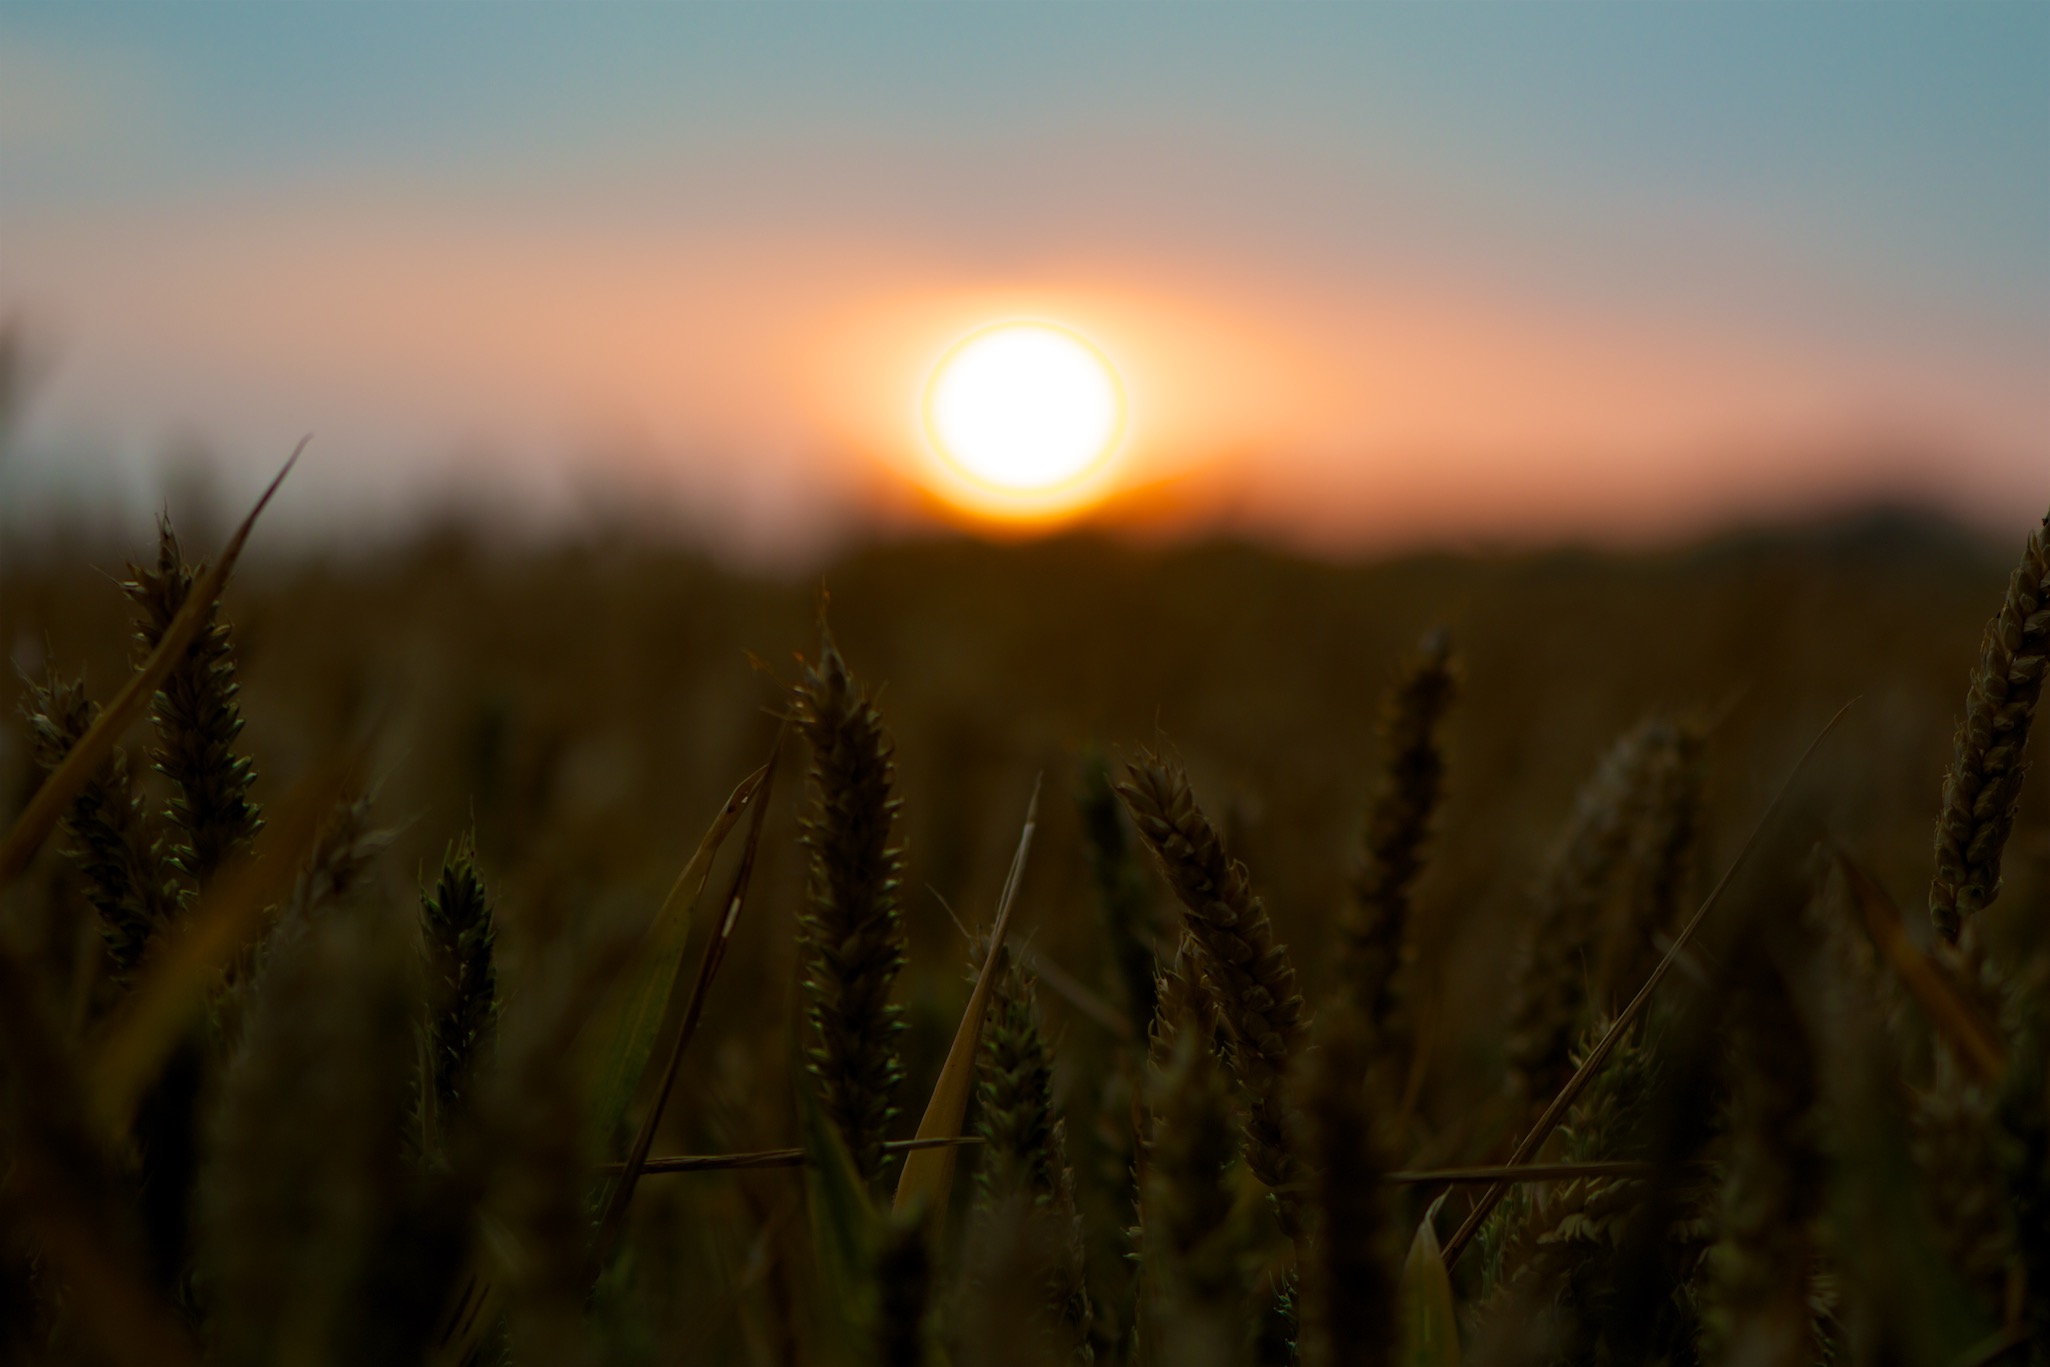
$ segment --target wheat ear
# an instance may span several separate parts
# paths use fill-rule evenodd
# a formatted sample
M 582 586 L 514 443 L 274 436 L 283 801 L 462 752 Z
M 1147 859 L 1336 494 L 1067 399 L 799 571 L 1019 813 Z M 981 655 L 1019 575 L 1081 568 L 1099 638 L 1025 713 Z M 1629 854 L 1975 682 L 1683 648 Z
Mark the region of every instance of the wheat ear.
M 1381 777 L 1365 823 L 1361 862 L 1351 899 L 1340 918 L 1342 975 L 1347 995 L 1356 1002 L 1381 1051 L 1400 1051 L 1409 1033 L 1402 1006 L 1406 967 L 1414 955 L 1411 915 L 1413 887 L 1424 864 L 1432 825 L 1444 792 L 1443 723 L 1459 691 L 1448 635 L 1437 630 L 1426 636 L 1395 678 L 1381 703 Z
M 342 799 L 327 816 L 300 871 L 286 909 L 287 920 L 302 921 L 344 902 L 364 883 L 375 860 L 390 845 L 393 833 L 370 826 L 371 800 L 368 795 L 360 794 Z
M 1086 1252 L 1075 1202 L 1075 1177 L 1067 1155 L 1065 1124 L 1053 1110 L 1053 1055 L 1043 1029 L 1032 975 L 1008 949 L 1000 950 L 1000 973 L 981 1040 L 976 1129 L 984 1142 L 977 1187 L 985 1207 L 1021 1197 L 1047 1226 L 1054 1264 L 1045 1270 L 1050 1316 L 1072 1361 L 1093 1361 L 1090 1335 L 1094 1315 L 1086 1281 Z
M 1576 797 L 1572 815 L 1547 860 L 1534 892 L 1534 913 L 1520 944 L 1509 998 L 1507 1048 L 1511 1069 L 1523 1093 L 1535 1099 L 1553 1095 L 1572 1072 L 1571 1049 L 1591 1013 L 1587 992 L 1591 956 L 1600 951 L 1604 911 L 1630 846 L 1650 772 L 1671 727 L 1654 718 L 1626 733 L 1612 746 Z
M 117 749 L 105 767 L 81 789 L 64 819 L 66 853 L 79 870 L 87 900 L 96 912 L 114 980 L 125 987 L 155 934 L 175 912 L 175 898 L 158 848 L 149 831 L 147 811 L 133 782 L 126 755 Z M 87 698 L 82 683 L 65 681 L 53 673 L 44 685 L 30 685 L 21 709 L 31 732 L 33 762 L 41 775 L 53 771 L 96 719 L 100 709 Z
M 1766 953 L 1753 949 L 1741 975 L 1727 1021 L 1733 1076 L 1728 1111 L 1729 1147 L 1717 1217 L 1718 1237 L 1707 1255 L 1703 1315 L 1704 1344 L 1711 1360 L 1776 1361 L 1827 1361 L 1835 1357 L 1818 1316 L 1816 1224 L 1822 1214 L 1828 1177 L 1817 1106 L 1819 1087 L 1816 1063 L 1790 982 Z
M 1290 954 L 1275 938 L 1265 906 L 1253 892 L 1246 866 L 1228 855 L 1214 827 L 1198 807 L 1182 767 L 1147 751 L 1127 766 L 1126 781 L 1118 787 L 1137 828 L 1182 905 L 1184 926 L 1201 953 L 1202 970 L 1232 1037 L 1231 1063 L 1247 1099 L 1246 1150 L 1249 1169 L 1274 1191 L 1283 1228 L 1293 1240 L 1300 1234 L 1298 1180 L 1302 1174 L 1291 1143 L 1285 1082 L 1305 1028 L 1302 1003 Z
M 424 1044 L 427 1060 L 421 1098 L 424 1138 L 431 1152 L 451 1121 L 469 1109 L 480 1060 L 491 1052 L 496 1036 L 498 1005 L 494 956 L 495 924 L 471 840 L 449 848 L 432 891 L 423 891 L 421 909 L 428 974 L 429 1016 Z
M 1967 696 L 1965 715 L 1955 736 L 1953 758 L 1945 779 L 1935 844 L 1935 872 L 1930 891 L 1931 918 L 1943 941 L 1957 943 L 1964 923 L 1998 897 L 2001 886 L 2001 856 L 2016 814 L 2025 768 L 2025 751 L 2050 652 L 2050 513 L 2031 534 L 1996 617 L 1988 624 Z
M 1698 856 L 1703 814 L 1703 732 L 1692 722 L 1654 719 L 1643 730 L 1644 758 L 1637 814 L 1620 873 L 1621 899 L 1594 976 L 1593 995 L 1596 1012 L 1611 1013 L 1651 973 L 1662 953 L 1662 940 L 1675 933 Z
M 795 692 L 796 719 L 811 752 L 802 839 L 808 858 L 806 905 L 800 920 L 805 992 L 812 1035 L 807 1061 L 827 1115 L 838 1128 L 864 1179 L 874 1183 L 884 1164 L 882 1145 L 903 1070 L 896 1043 L 903 1029 L 900 1009 L 888 997 L 905 960 L 906 939 L 898 904 L 901 853 L 891 840 L 899 802 L 894 795 L 893 746 L 877 711 L 826 632 L 818 664 L 806 668 Z
M 234 749 L 243 727 L 232 639 L 216 602 L 208 606 L 205 623 L 156 695 L 153 712 L 158 741 L 153 762 L 176 789 L 169 809 L 177 834 L 169 853 L 172 863 L 194 888 L 204 885 L 231 851 L 254 836 L 262 825 L 258 809 L 248 798 L 253 777 L 251 761 Z M 137 608 L 137 654 L 143 659 L 156 647 L 205 570 L 185 564 L 177 538 L 167 519 L 160 522 L 158 556 L 154 567 L 132 566 L 124 589 Z

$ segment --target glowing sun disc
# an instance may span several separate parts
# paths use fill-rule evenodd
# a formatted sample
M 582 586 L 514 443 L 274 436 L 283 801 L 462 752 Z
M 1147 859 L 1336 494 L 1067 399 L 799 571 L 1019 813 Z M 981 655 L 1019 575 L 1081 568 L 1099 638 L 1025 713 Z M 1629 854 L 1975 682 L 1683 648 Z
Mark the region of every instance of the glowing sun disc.
M 1125 404 L 1120 382 L 1109 360 L 1085 338 L 1058 325 L 1040 322 L 1012 322 L 985 328 L 960 341 L 938 363 L 926 392 L 925 415 L 928 434 L 939 453 L 962 474 L 999 493 L 1026 496 L 1045 494 L 1076 482 L 1099 469 L 1115 449 L 1124 424 Z

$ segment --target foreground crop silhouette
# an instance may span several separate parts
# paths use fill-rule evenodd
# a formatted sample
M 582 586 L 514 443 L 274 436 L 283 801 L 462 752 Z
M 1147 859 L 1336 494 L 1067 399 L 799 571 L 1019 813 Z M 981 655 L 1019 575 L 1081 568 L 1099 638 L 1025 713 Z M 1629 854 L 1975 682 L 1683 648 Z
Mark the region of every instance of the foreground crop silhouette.
M 20 813 L 7 840 L 0 962 L 0 1361 L 30 1363 L 1572 1364 L 2050 1362 L 2049 807 L 2022 782 L 2050 635 L 2050 518 L 2031 535 L 1970 672 L 1954 619 L 1985 578 L 1942 548 L 1727 549 L 1679 564 L 1466 566 L 1329 574 L 1247 554 L 931 548 L 872 553 L 837 574 L 834 631 L 804 624 L 811 596 L 664 566 L 657 555 L 497 567 L 445 543 L 381 565 L 292 571 L 220 596 L 247 525 L 214 569 L 190 564 L 170 525 L 128 587 L 140 680 L 102 710 L 60 652 L 119 661 L 120 594 L 34 566 L 0 579 L 17 636 L 36 621 L 52 649 L 20 689 Z M 795 671 L 758 687 L 719 636 L 807 637 Z M 1686 688 L 1655 707 L 1603 681 L 1664 659 Z M 1949 775 L 1918 770 L 1964 698 Z M 887 690 L 854 669 L 872 642 L 892 656 Z M 1927 884 L 1929 922 L 1910 921 L 1890 890 Z

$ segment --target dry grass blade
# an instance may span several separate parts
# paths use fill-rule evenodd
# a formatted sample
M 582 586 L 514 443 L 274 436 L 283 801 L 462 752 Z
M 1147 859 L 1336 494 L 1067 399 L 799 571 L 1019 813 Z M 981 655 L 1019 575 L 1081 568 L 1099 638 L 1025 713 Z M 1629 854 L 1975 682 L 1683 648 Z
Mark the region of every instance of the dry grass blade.
M 986 958 L 915 1136 L 922 1140 L 954 1139 L 960 1136 L 973 1083 L 982 1025 L 993 990 L 1012 909 L 1036 828 L 1041 781 L 1036 779 L 1021 833 L 1000 900 Z M 906 1159 L 893 1202 L 893 1210 L 901 1212 L 923 1200 L 934 1222 L 943 1218 L 958 1150 L 951 1144 L 913 1151 Z
M 1658 1163 L 1622 1159 L 1542 1164 L 1491 1165 L 1391 1171 L 1382 1176 L 1381 1181 L 1395 1185 L 1468 1185 L 1499 1182 L 1510 1184 L 1575 1180 L 1598 1177 L 1642 1177 L 1654 1175 L 1662 1170 Z
M 146 962 L 132 991 L 102 1036 L 90 1062 L 89 1091 L 94 1112 L 106 1135 L 124 1135 L 136 1104 L 182 1035 L 182 1026 L 203 1006 L 208 988 L 234 956 L 256 937 L 267 911 L 289 893 L 305 854 L 314 846 L 323 821 L 339 796 L 349 789 L 357 764 L 354 756 L 330 761 L 301 782 L 280 806 L 277 819 L 259 838 L 256 846 L 230 864 L 154 957 Z
M 643 1175 L 795 1167 L 805 1166 L 809 1160 L 806 1150 L 799 1146 L 739 1153 L 721 1154 L 653 1156 L 644 1159 L 641 1170 Z M 981 1145 L 981 1136 L 963 1135 L 952 1138 L 922 1139 L 887 1141 L 883 1146 L 885 1153 L 898 1154 L 924 1149 L 952 1146 L 959 1147 Z M 625 1171 L 624 1161 L 603 1165 L 600 1171 L 608 1176 Z
M 611 1139 L 642 1081 L 677 981 L 681 978 L 684 947 L 716 855 L 766 777 L 765 767 L 747 775 L 729 796 L 658 909 L 638 947 L 633 973 L 621 991 L 598 1014 L 610 1030 L 593 1021 L 594 1048 L 604 1050 L 595 1057 L 591 1094 L 596 1113 L 596 1132 Z
M 710 985 L 726 953 L 750 886 L 784 735 L 780 728 L 770 756 L 745 800 L 752 808 L 746 840 L 724 904 L 723 914 L 704 951 L 692 991 L 667 1054 L 661 1078 L 617 1180 L 610 1191 L 593 1245 L 591 1271 L 593 1282 L 608 1260 L 622 1231 L 626 1212 L 646 1160 L 683 1056 L 697 1028 Z M 676 977 L 680 980 L 684 966 L 679 958 Z
M 1748 859 L 1816 750 L 1854 705 L 1855 699 L 1838 710 L 1809 743 L 1750 832 L 1728 869 L 1670 945 L 1639 991 L 1622 1010 L 1513 1151 L 1506 1166 L 1520 1166 L 1543 1143 L 1650 1002 L 1651 997 Z M 1452 1268 L 1505 1194 L 1508 1185 L 1498 1182 L 1487 1189 L 1443 1250 L 1445 1265 Z
M 1875 947 L 1976 1079 L 1989 1085 L 1997 1083 L 2006 1070 L 2006 1058 L 1998 1030 L 1936 960 L 1913 944 L 1906 935 L 1902 914 L 1884 888 L 1844 852 L 1837 851 L 1837 862 L 1860 910 Z
M 1435 1202 L 1427 1211 L 1415 1235 L 1403 1267 L 1398 1294 L 1401 1305 L 1400 1347 L 1398 1360 L 1408 1367 L 1460 1367 L 1457 1311 L 1449 1274 L 1452 1257 L 1440 1253 L 1434 1227 L 1438 1206 Z
M 1089 1019 L 1100 1025 L 1121 1043 L 1131 1044 L 1135 1039 L 1130 1020 L 1081 981 L 1043 953 L 1027 952 L 1020 955 L 1037 977 Z
M 1658 1164 L 1644 1161 L 1614 1160 L 1572 1163 L 1474 1166 L 1389 1171 L 1378 1180 L 1391 1185 L 1472 1185 L 1495 1182 L 1522 1183 L 1565 1181 L 1594 1177 L 1645 1177 L 1660 1171 Z M 804 1149 L 791 1147 L 739 1153 L 651 1156 L 642 1165 L 643 1175 L 804 1166 L 806 1157 Z M 984 1141 L 977 1135 L 888 1141 L 885 1152 L 902 1153 L 931 1148 L 976 1146 Z M 626 1164 L 617 1161 L 600 1169 L 607 1175 L 622 1173 Z
M 0 888 L 19 877 L 62 816 L 111 755 L 120 735 L 149 708 L 157 690 L 204 626 L 232 572 L 255 523 L 306 446 L 303 439 L 224 548 L 217 562 L 203 575 L 147 659 L 67 755 L 63 763 L 44 780 L 0 846 Z

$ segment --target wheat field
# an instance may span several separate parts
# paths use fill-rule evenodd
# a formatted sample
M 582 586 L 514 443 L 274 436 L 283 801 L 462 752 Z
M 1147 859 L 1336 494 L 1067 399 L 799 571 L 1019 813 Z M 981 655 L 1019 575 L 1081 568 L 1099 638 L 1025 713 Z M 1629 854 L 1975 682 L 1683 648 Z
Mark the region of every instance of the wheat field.
M 311 554 L 250 537 L 70 535 L 12 548 L 0 581 L 11 725 L 1 743 L 0 950 L 0 1359 L 10 1363 L 1025 1364 L 1948 1364 L 2050 1361 L 2050 1121 L 2044 983 L 2050 900 L 2050 784 L 2022 781 L 2050 640 L 2050 533 L 2023 514 L 2003 544 L 1904 513 L 1753 533 L 1659 554 L 1448 555 L 1330 566 L 1236 544 L 1149 550 L 1083 537 L 1004 547 L 941 539 L 856 549 L 818 578 L 749 577 L 636 538 L 517 550 L 455 527 L 370 554 Z

